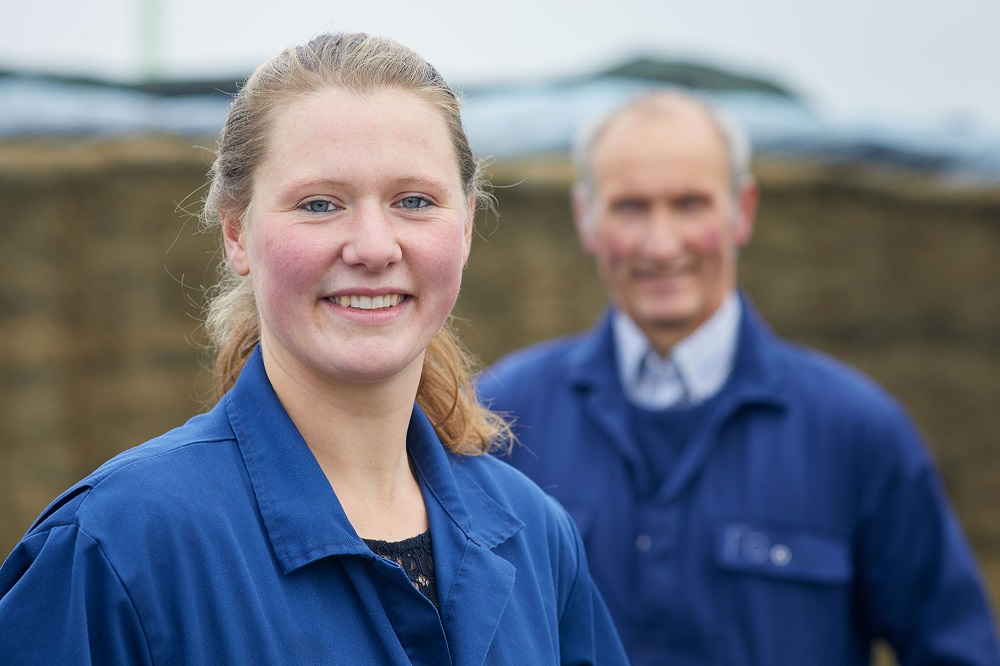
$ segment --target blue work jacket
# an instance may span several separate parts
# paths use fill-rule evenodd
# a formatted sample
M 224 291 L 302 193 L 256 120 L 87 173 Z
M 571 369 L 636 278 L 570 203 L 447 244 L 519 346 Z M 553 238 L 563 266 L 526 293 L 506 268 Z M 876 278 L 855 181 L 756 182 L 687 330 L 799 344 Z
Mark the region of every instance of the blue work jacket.
M 510 460 L 566 506 L 583 534 L 593 576 L 611 611 L 633 665 L 868 665 L 872 639 L 883 638 L 894 647 L 902 664 L 1000 664 L 995 626 L 973 558 L 942 492 L 932 461 L 904 411 L 881 389 L 841 363 L 774 338 L 744 298 L 734 372 L 660 486 L 655 484 L 629 427 L 628 408 L 617 370 L 611 317 L 586 334 L 548 342 L 510 355 L 482 374 L 477 390 L 494 408 L 514 416 L 520 442 Z
M 408 434 L 408 447 L 424 496 L 430 524 L 440 611 L 415 589 L 400 566 L 374 555 L 353 529 L 327 479 L 271 388 L 257 349 L 233 389 L 213 410 L 150 442 L 119 455 L 61 496 L 44 512 L 0 569 L 0 662 L 6 666 L 25 664 L 212 664 L 624 664 L 625 657 L 607 611 L 590 578 L 578 533 L 563 510 L 520 473 L 490 456 L 464 457 L 446 452 L 424 414 L 415 407 Z

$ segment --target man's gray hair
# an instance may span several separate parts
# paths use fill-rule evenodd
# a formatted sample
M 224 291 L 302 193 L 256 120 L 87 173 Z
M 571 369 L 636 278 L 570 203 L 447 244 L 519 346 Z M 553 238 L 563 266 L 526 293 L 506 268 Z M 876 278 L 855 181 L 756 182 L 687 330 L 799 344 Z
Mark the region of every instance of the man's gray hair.
M 607 128 L 621 115 L 634 110 L 668 108 L 672 105 L 687 103 L 699 107 L 718 130 L 726 146 L 731 190 L 736 201 L 743 186 L 752 179 L 750 168 L 751 158 L 751 146 L 749 138 L 742 126 L 729 115 L 694 95 L 670 89 L 661 89 L 642 93 L 583 126 L 574 143 L 572 155 L 577 174 L 577 185 L 589 202 L 592 198 L 595 184 L 591 160 L 594 147 Z

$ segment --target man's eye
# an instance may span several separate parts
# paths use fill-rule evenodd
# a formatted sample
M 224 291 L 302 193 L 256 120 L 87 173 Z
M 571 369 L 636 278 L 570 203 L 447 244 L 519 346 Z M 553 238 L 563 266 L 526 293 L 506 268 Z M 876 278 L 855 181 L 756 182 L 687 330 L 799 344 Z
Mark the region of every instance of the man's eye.
M 415 196 L 409 196 L 402 198 L 399 202 L 399 206 L 406 209 L 416 209 L 425 207 L 430 205 L 429 201 L 423 197 L 414 195 Z
M 334 209 L 333 205 L 330 201 L 322 200 L 314 200 L 306 203 L 301 207 L 311 213 L 326 213 L 330 212 Z
M 646 211 L 647 207 L 646 203 L 640 200 L 629 200 L 625 199 L 614 203 L 613 208 L 616 212 L 627 214 L 639 214 Z
M 676 206 L 679 210 L 690 211 L 695 211 L 703 209 L 708 206 L 709 201 L 706 197 L 700 196 L 687 196 L 681 198 L 676 202 Z

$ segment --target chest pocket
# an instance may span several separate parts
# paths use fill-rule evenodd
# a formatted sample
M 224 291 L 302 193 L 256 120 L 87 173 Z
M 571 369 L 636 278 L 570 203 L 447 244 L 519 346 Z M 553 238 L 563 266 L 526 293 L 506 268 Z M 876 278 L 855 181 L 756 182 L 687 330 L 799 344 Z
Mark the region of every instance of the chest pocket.
M 774 525 L 758 521 L 746 522 L 734 521 L 717 527 L 714 537 L 714 562 L 720 569 L 731 572 L 755 575 L 793 582 L 833 585 L 845 584 L 853 578 L 853 568 L 850 547 L 846 540 L 806 528 Z

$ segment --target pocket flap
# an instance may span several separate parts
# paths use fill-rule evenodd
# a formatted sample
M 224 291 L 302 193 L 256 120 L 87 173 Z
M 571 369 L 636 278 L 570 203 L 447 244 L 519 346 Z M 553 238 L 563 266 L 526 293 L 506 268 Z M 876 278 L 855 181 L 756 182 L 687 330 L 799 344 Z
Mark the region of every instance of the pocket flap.
M 848 582 L 852 577 L 852 562 L 848 543 L 844 540 L 807 528 L 771 525 L 757 521 L 749 522 L 730 522 L 716 529 L 714 559 L 717 566 L 726 570 L 783 579 L 820 584 L 838 584 Z

